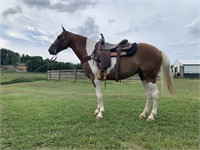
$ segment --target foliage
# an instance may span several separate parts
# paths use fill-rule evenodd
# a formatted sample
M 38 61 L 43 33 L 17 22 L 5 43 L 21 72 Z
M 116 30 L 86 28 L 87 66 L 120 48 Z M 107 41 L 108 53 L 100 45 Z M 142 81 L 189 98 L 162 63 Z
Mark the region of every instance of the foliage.
M 20 62 L 20 55 L 19 54 L 7 49 L 2 48 L 1 50 L 0 48 L 1 58 L 1 65 L 17 65 L 18 62 Z
M 1 65 L 17 65 L 17 63 L 22 63 L 26 64 L 28 73 L 29 72 L 32 72 L 36 70 L 38 70 L 35 72 L 45 72 L 48 70 L 59 70 L 72 69 L 76 68 L 77 69 L 82 69 L 82 65 L 80 64 L 73 64 L 69 62 L 63 63 L 65 62 L 59 62 L 55 61 L 53 62 L 48 59 L 42 60 L 44 59 L 40 56 L 34 56 L 24 55 L 24 53 L 21 57 L 18 53 L 16 53 L 10 50 L 4 49 L 0 49 L 1 53 Z M 42 68 L 38 69 L 40 67 Z M 40 66 L 44 66 L 42 67 Z
M 29 83 L 24 83 L 5 85 L 1 87 L 1 112 L 1 138 L 0 149 L 78 149 L 198 149 L 199 147 L 199 95 L 199 80 L 181 80 L 174 80 L 177 93 L 175 96 L 160 96 L 158 111 L 158 115 L 155 121 L 151 124 L 144 120 L 139 120 L 138 117 L 145 105 L 145 96 L 141 81 L 129 81 L 127 85 L 123 82 L 119 84 L 109 81 L 105 90 L 103 87 L 104 97 L 105 111 L 103 120 L 95 120 L 92 114 L 96 107 L 96 98 L 93 86 L 89 81 L 80 82 L 64 81 L 60 82 L 56 81 L 41 81 Z

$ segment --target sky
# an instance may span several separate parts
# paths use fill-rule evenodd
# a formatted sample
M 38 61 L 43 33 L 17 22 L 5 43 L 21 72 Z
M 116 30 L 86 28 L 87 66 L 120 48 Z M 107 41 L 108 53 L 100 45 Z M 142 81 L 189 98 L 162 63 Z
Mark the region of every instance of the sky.
M 100 33 L 103 33 L 107 42 L 116 43 L 123 39 L 127 39 L 131 42 L 143 43 L 147 43 L 155 46 L 166 53 L 172 65 L 176 59 L 183 60 L 200 60 L 200 0 L 0 0 L 0 48 L 6 48 L 22 54 L 33 56 L 42 56 L 44 59 L 53 57 L 48 52 L 48 48 L 55 39 L 62 31 L 62 24 L 65 28 L 65 29 L 71 32 L 85 36 L 96 41 L 100 38 Z M 70 48 L 59 53 L 57 57 L 57 61 L 76 63 L 81 63 Z

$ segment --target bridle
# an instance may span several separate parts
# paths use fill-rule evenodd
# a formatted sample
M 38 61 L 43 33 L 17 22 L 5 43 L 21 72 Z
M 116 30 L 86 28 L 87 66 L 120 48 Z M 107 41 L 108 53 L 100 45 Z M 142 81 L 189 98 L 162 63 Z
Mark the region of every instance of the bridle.
M 54 51 L 54 55 L 57 55 L 58 51 L 57 50 L 61 47 L 63 42 L 66 38 L 66 35 L 59 35 L 57 38 L 57 40 L 59 40 L 57 45 L 56 47 L 54 43 L 53 46 L 55 46 Z

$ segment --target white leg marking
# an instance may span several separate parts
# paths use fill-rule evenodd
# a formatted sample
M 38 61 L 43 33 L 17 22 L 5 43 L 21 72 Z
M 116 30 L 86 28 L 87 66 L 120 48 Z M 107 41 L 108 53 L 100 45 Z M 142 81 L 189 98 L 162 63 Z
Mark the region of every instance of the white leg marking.
M 94 116 L 95 114 L 97 119 L 103 118 L 102 112 L 104 111 L 103 100 L 102 92 L 101 89 L 100 82 L 96 77 L 97 72 L 98 74 L 98 70 L 97 65 L 95 61 L 93 63 L 93 60 L 92 60 L 88 61 L 88 62 L 93 73 L 95 77 L 95 78 L 94 82 L 96 87 L 95 88 L 97 98 L 98 104 L 97 103 L 97 108 L 94 113 Z
M 103 98 L 101 89 L 100 82 L 97 78 L 95 78 L 95 82 L 94 80 L 96 87 L 95 88 L 98 101 L 98 105 L 96 111 L 95 109 L 95 114 L 97 114 L 96 118 L 99 119 L 103 118 L 103 114 L 102 114 L 104 111 Z
M 149 122 L 155 121 L 154 120 L 154 119 L 157 114 L 157 110 L 159 95 L 159 91 L 156 83 L 154 84 L 150 82 L 149 84 L 148 82 L 148 85 L 150 89 L 152 98 L 154 99 L 153 107 L 150 115 L 147 120 Z
M 143 111 L 140 115 L 139 118 L 141 119 L 146 118 L 146 116 L 149 111 L 149 106 L 152 98 L 150 89 L 146 81 L 144 80 L 143 79 L 142 83 L 144 87 L 147 98 L 145 107 Z

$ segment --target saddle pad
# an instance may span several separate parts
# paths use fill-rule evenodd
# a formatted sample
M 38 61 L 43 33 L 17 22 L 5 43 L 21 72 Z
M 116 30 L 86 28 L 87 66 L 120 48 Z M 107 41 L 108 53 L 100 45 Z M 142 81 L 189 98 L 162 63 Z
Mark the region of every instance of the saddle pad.
M 132 43 L 132 47 L 130 49 L 122 50 L 121 52 L 121 56 L 131 56 L 135 54 L 137 50 L 137 43 Z M 111 57 L 116 57 L 117 55 L 117 50 L 115 49 L 113 50 L 111 50 Z

